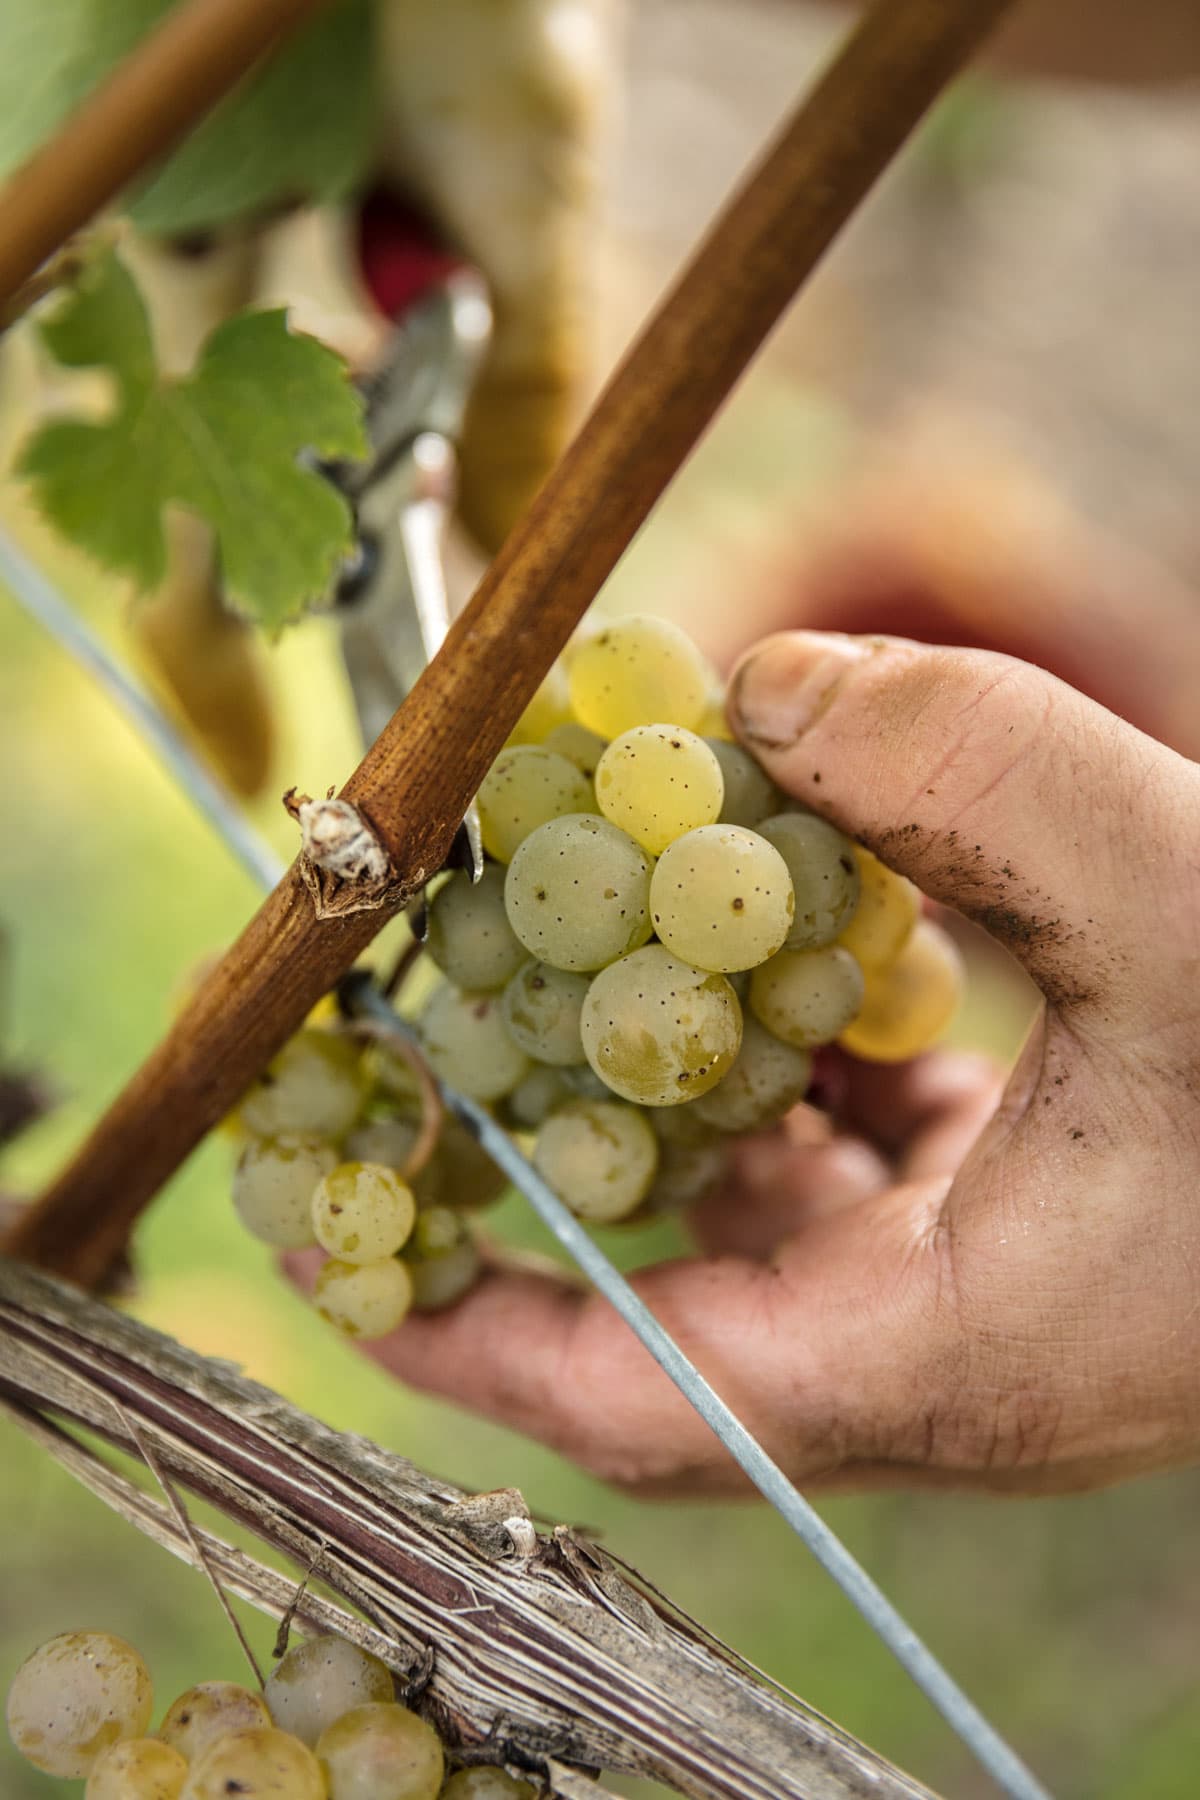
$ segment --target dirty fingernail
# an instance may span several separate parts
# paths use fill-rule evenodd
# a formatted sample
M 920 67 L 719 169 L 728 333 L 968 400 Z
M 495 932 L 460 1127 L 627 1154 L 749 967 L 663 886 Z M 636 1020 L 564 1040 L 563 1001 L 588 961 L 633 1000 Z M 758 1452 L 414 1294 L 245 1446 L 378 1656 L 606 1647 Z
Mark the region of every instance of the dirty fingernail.
M 740 737 L 766 749 L 784 749 L 795 743 L 828 708 L 845 673 L 864 658 L 867 648 L 860 640 L 839 634 L 799 631 L 774 637 L 750 653 L 736 671 L 731 684 L 729 710 L 732 724 Z

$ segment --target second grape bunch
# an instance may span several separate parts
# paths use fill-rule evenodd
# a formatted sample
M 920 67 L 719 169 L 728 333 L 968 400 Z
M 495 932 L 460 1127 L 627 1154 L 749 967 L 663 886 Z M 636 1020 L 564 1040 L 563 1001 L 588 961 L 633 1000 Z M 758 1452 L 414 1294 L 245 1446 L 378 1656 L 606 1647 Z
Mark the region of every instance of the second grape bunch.
M 952 940 L 923 914 L 919 890 L 823 819 L 793 804 L 727 731 L 721 687 L 699 651 L 679 628 L 653 616 L 621 618 L 580 639 L 543 682 L 477 795 L 487 865 L 478 884 L 457 871 L 431 892 L 424 957 L 440 975 L 415 1022 L 431 1070 L 531 1142 L 535 1167 L 579 1218 L 601 1225 L 647 1217 L 698 1200 L 721 1179 L 729 1137 L 769 1129 L 808 1093 L 814 1048 L 836 1042 L 858 1057 L 893 1062 L 915 1055 L 938 1037 L 958 1006 L 963 972 Z M 411 1305 L 445 1305 L 465 1291 L 480 1263 L 464 1213 L 504 1187 L 467 1133 L 452 1121 L 419 1177 L 404 1181 L 420 1129 L 420 1088 L 403 1062 L 326 1029 L 295 1038 L 239 1110 L 250 1137 L 234 1186 L 244 1221 L 274 1244 L 320 1243 L 331 1256 L 318 1279 L 316 1305 L 343 1328 L 364 1336 L 389 1331 Z

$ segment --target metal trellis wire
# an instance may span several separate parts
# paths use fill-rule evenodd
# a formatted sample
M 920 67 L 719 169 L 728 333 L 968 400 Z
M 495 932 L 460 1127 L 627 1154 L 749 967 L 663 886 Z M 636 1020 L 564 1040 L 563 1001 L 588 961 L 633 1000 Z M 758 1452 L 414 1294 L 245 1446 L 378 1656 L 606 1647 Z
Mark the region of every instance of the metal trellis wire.
M 1051 1796 L 960 1687 L 834 1533 L 701 1374 L 622 1275 L 535 1170 L 503 1128 L 476 1102 L 439 1083 L 442 1099 L 475 1136 L 599 1292 L 603 1294 L 768 1501 L 774 1506 L 1009 1800 L 1051 1800 Z M 0 533 L 0 575 L 17 599 L 99 682 L 144 735 L 235 856 L 267 891 L 280 879 L 285 867 L 152 699 L 143 692 L 49 582 L 5 536 Z M 352 990 L 356 1007 L 393 1034 L 411 1037 L 410 1029 L 366 976 Z

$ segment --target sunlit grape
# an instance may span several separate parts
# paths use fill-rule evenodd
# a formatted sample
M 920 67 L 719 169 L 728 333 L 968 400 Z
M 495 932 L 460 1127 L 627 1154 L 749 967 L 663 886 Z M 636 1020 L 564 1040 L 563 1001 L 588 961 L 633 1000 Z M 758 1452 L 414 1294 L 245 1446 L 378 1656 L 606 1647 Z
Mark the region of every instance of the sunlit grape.
M 700 652 L 683 631 L 664 619 L 641 614 L 616 619 L 574 646 L 566 659 L 571 704 L 580 722 L 603 737 L 613 738 L 633 727 L 667 719 L 689 728 L 702 718 L 713 676 Z
M 327 1800 L 326 1784 L 314 1752 L 296 1737 L 274 1727 L 250 1727 L 230 1732 L 212 1743 L 191 1768 L 180 1800 L 227 1800 L 234 1795 L 249 1800 Z
M 702 738 L 673 724 L 650 723 L 628 730 L 610 743 L 600 760 L 595 779 L 596 801 L 604 816 L 655 856 L 673 841 L 689 830 L 716 822 L 723 802 L 723 781 L 720 765 L 712 749 Z
M 853 853 L 860 874 L 861 888 L 854 915 L 839 935 L 838 941 L 853 954 L 864 970 L 881 967 L 898 954 L 912 933 L 921 913 L 921 895 L 914 884 L 889 868 L 870 852 L 860 846 L 854 846 Z
M 123 1740 L 105 1751 L 94 1765 L 87 1779 L 84 1800 L 178 1800 L 188 1774 L 188 1762 L 178 1750 L 154 1738 L 143 1737 Z

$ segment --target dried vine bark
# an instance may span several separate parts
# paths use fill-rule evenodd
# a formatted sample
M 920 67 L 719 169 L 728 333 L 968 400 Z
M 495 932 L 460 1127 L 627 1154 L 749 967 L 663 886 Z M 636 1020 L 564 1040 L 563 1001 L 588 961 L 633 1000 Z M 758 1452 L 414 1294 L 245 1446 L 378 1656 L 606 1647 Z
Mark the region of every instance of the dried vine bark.
M 874 7 L 755 172 L 733 198 L 608 385 L 586 424 L 491 567 L 440 653 L 344 788 L 393 860 L 390 900 L 375 910 L 320 920 L 294 866 L 52 1186 L 9 1235 L 4 1249 L 92 1284 L 102 1281 L 140 1211 L 406 898 L 441 865 L 466 807 L 532 691 L 781 312 L 917 121 L 1011 3 L 1007 0 L 883 0 Z
M 337 1433 L 219 1363 L 213 1363 L 46 1275 L 0 1260 L 0 1397 L 49 1451 L 162 1544 L 194 1559 L 171 1512 L 107 1468 L 45 1416 L 84 1426 L 137 1457 L 142 1443 L 171 1478 L 307 1570 L 316 1562 L 318 1589 L 303 1596 L 297 1614 L 304 1623 L 347 1631 L 421 1690 L 417 1703 L 452 1743 L 552 1775 L 547 1763 L 649 1776 L 699 1800 L 931 1800 L 931 1793 L 755 1671 L 607 1552 L 563 1526 L 539 1534 L 518 1491 L 470 1497 L 365 1440 Z M 276 1616 L 285 1614 L 296 1587 L 252 1558 L 205 1533 L 214 1566 L 230 1586 Z M 321 1597 L 330 1589 L 363 1618 Z

